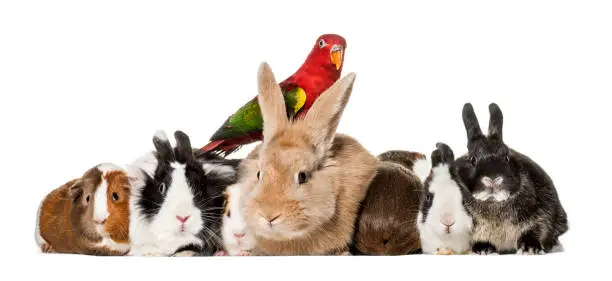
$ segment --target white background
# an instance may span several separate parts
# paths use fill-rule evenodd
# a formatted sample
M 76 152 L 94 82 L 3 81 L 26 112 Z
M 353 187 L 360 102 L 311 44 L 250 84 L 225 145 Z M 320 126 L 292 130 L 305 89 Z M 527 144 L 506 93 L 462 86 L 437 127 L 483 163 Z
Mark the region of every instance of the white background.
M 357 276 L 378 280 L 385 277 L 406 280 L 429 278 L 472 279 L 506 279 L 593 275 L 609 263 L 610 241 L 610 109 L 608 95 L 612 94 L 612 9 L 608 1 L 402 1 L 397 3 L 378 0 L 357 4 L 352 1 L 241 1 L 19 1 L 2 1 L 0 5 L 0 90 L 1 158 L 1 274 L 49 279 L 116 280 L 241 279 L 258 276 L 269 279 L 353 278 Z M 488 123 L 488 103 L 497 102 L 505 115 L 504 136 L 508 145 L 532 157 L 551 174 L 570 220 L 570 231 L 561 238 L 566 249 L 565 253 L 538 257 L 429 257 L 425 256 L 383 257 L 202 258 L 181 259 L 110 258 L 40 254 L 34 240 L 35 211 L 41 199 L 51 190 L 98 163 L 110 161 L 123 166 L 153 147 L 151 139 L 157 129 L 186 131 L 195 146 L 202 146 L 232 111 L 256 95 L 256 71 L 261 61 L 268 61 L 280 82 L 300 66 L 319 34 L 339 33 L 348 41 L 343 74 L 357 72 L 355 88 L 338 131 L 354 136 L 375 154 L 391 149 L 406 149 L 430 153 L 436 141 L 445 141 L 460 155 L 467 150 L 460 110 L 465 102 L 473 103 L 484 131 Z M 232 157 L 242 157 L 249 151 L 250 145 Z

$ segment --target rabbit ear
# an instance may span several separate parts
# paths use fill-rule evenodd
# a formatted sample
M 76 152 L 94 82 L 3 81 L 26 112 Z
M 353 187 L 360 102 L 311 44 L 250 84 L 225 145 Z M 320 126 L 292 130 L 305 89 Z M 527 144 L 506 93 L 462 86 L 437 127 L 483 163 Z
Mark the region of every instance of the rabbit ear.
M 495 139 L 502 140 L 503 115 L 498 105 L 492 102 L 489 106 L 490 117 L 489 124 L 489 137 Z
M 184 163 L 188 161 L 189 160 L 194 160 L 193 152 L 190 141 L 189 137 L 183 132 L 181 131 L 176 131 L 174 135 L 176 140 L 176 160 L 182 163 Z
M 436 150 L 433 151 L 431 156 L 432 160 L 432 166 L 437 166 L 441 164 L 449 164 L 453 162 L 455 157 L 454 158 L 454 154 L 452 150 L 447 144 L 439 142 L 440 143 L 436 143 Z
M 265 61 L 259 66 L 258 77 L 258 84 L 259 90 L 258 101 L 261 111 L 264 125 L 263 132 L 263 136 L 264 142 L 270 139 L 279 131 L 286 127 L 289 122 L 286 110 L 284 96 L 279 85 L 276 81 L 273 73 L 269 65 Z
M 356 77 L 356 73 L 350 73 L 340 80 L 337 81 L 316 99 L 304 118 L 304 122 L 308 125 L 309 129 L 307 133 L 310 137 L 316 147 L 320 147 L 325 150 L 330 146 L 335 134 L 343 112 L 349 100 Z
M 164 131 L 160 130 L 155 133 L 155 134 L 153 138 L 153 142 L 156 149 L 158 153 L 158 157 L 162 160 L 167 162 L 171 162 L 174 158 L 172 147 Z
M 463 108 L 462 116 L 465 127 L 467 133 L 468 143 L 483 136 L 479 123 L 473 108 L 470 103 L 466 103 Z

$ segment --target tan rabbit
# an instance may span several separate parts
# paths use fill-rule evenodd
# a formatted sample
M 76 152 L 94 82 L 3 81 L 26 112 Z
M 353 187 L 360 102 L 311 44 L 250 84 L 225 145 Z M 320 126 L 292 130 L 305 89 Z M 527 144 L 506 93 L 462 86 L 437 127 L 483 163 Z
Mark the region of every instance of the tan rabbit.
M 247 226 L 254 234 L 256 241 L 252 255 L 348 255 L 358 209 L 376 172 L 378 160 L 353 138 L 335 133 L 342 114 L 349 99 L 356 74 L 351 73 L 334 84 L 317 99 L 309 111 L 303 118 L 291 121 L 287 117 L 282 93 L 268 64 L 263 63 L 259 70 L 259 102 L 264 122 L 263 141 L 247 158 L 247 166 L 241 176 L 245 189 L 244 213 Z

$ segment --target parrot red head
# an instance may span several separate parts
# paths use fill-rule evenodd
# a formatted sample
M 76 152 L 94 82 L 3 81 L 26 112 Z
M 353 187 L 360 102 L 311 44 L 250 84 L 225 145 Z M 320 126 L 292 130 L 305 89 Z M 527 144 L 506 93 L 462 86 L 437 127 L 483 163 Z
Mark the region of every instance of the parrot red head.
M 319 67 L 334 73 L 340 74 L 342 70 L 344 58 L 344 53 L 347 46 L 346 41 L 342 36 L 335 34 L 323 34 L 317 38 L 311 52 L 305 62 L 303 67 L 310 68 L 315 68 Z
M 321 52 L 323 56 L 328 55 L 329 57 L 329 62 L 334 66 L 337 71 L 341 71 L 343 63 L 344 57 L 344 51 L 346 48 L 346 40 L 342 37 L 338 35 L 334 34 L 324 34 L 319 37 L 313 49 L 313 52 Z

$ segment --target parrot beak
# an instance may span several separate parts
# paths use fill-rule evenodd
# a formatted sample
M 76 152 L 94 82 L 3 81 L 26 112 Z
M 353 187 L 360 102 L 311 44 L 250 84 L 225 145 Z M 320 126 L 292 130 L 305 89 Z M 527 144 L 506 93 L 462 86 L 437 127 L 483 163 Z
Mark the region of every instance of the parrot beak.
M 331 47 L 330 58 L 331 62 L 335 65 L 337 70 L 341 67 L 342 62 L 343 50 L 342 46 L 338 45 L 333 45 L 332 49 Z

